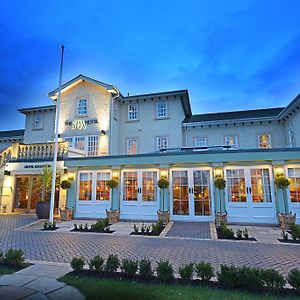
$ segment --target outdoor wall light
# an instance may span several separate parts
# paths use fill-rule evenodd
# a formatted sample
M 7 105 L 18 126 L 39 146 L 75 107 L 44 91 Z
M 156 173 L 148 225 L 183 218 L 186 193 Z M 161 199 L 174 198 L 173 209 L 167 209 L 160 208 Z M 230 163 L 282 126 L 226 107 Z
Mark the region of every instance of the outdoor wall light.
M 63 169 L 64 175 L 68 175 L 68 169 L 66 167 Z
M 282 167 L 276 167 L 275 170 L 275 175 L 278 176 L 284 175 L 284 168 Z
M 10 171 L 6 170 L 4 172 L 5 177 L 6 176 L 10 176 Z
M 101 131 L 101 135 L 105 135 L 106 134 L 105 130 L 102 129 Z
M 222 173 L 223 173 L 221 168 L 216 168 L 215 171 L 215 177 L 222 177 Z
M 119 171 L 116 170 L 112 172 L 112 177 L 117 180 L 118 180 L 119 175 Z
M 166 178 L 167 178 L 168 174 L 168 170 L 161 170 L 160 173 L 161 177 Z
M 68 179 L 72 181 L 72 179 L 73 181 L 75 177 L 75 173 L 73 172 L 67 172 Z

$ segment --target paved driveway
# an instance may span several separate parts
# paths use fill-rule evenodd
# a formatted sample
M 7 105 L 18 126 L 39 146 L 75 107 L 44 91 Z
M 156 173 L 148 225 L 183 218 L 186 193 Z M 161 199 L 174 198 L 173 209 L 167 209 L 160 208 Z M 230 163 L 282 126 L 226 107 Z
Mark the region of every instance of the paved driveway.
M 27 231 L 14 229 L 36 220 L 31 216 L 9 215 L 11 216 L 0 216 L 0 249 L 4 250 L 11 247 L 24 249 L 27 259 L 61 262 L 69 262 L 73 256 L 82 256 L 88 259 L 97 254 L 105 256 L 111 253 L 117 254 L 121 257 L 131 257 L 139 259 L 146 256 L 155 261 L 161 259 L 168 259 L 177 267 L 183 263 L 190 261 L 197 262 L 202 260 L 209 261 L 216 266 L 223 264 L 248 265 L 262 267 L 266 268 L 273 267 L 285 274 L 292 268 L 296 267 L 300 268 L 300 245 L 283 245 L 265 244 L 249 242 L 237 242 L 206 240 L 200 240 L 169 238 L 142 237 L 126 236 L 118 236 L 81 233 L 49 232 Z

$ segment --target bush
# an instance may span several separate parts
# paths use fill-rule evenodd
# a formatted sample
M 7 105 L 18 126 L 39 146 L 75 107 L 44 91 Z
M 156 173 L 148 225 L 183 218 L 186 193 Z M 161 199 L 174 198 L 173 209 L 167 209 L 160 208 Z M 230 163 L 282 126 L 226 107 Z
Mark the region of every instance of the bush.
M 217 275 L 219 283 L 224 287 L 231 288 L 238 288 L 239 286 L 239 275 L 237 267 L 233 266 L 220 265 L 220 271 Z
M 141 278 L 144 279 L 148 279 L 152 278 L 153 274 L 153 271 L 151 265 L 151 261 L 149 259 L 145 258 L 139 262 L 139 273 Z
M 110 272 L 108 273 L 112 273 L 116 272 L 120 264 L 118 256 L 113 254 L 110 254 L 107 259 L 105 267 L 105 271 Z
M 106 228 L 105 224 L 103 220 L 98 220 L 96 223 L 91 225 L 91 231 L 98 232 L 104 232 L 105 226 Z
M 72 261 L 71 262 L 71 266 L 73 270 L 77 272 L 82 271 L 85 263 L 85 261 L 83 257 L 73 257 Z
M 166 260 L 159 260 L 161 261 L 157 262 L 157 268 L 156 270 L 158 279 L 163 282 L 169 282 L 173 280 L 174 276 L 174 271 L 172 265 Z
M 131 278 L 133 278 L 136 273 L 138 269 L 138 261 L 133 260 L 129 259 L 123 259 L 122 262 L 121 268 L 123 273 L 128 277 Z
M 200 263 L 195 266 L 196 271 L 197 275 L 202 281 L 207 282 L 214 276 L 214 271 L 213 266 L 209 263 L 207 263 L 203 261 L 200 262 Z
M 5 257 L 3 253 L 4 252 L 0 252 L 0 264 L 4 264 L 5 262 Z
M 93 270 L 94 267 L 97 272 L 102 271 L 104 263 L 104 258 L 98 255 L 96 256 L 90 260 L 90 264 L 89 265 L 91 270 Z
M 243 232 L 243 234 L 244 238 L 248 240 L 249 239 L 249 235 L 248 230 L 246 227 Z
M 107 218 L 103 219 L 104 226 L 107 227 L 111 224 L 109 224 L 109 220 L 110 219 Z
M 282 289 L 286 282 L 284 278 L 277 270 L 273 269 L 263 269 L 265 270 L 261 270 L 261 273 L 262 279 L 266 286 L 270 288 L 278 290 L 278 289 Z
M 287 278 L 288 283 L 299 293 L 300 293 L 300 270 L 296 268 L 295 268 L 291 270 L 290 271 L 288 275 Z
M 164 225 L 162 220 L 158 220 L 156 223 L 152 224 L 152 233 L 153 235 L 157 235 L 157 236 L 161 233 L 164 228 Z
M 62 189 L 69 189 L 71 186 L 71 181 L 67 179 L 68 180 L 63 180 L 60 185 Z
M 234 233 L 231 228 L 230 230 L 229 228 L 228 228 L 226 223 L 225 222 L 221 222 L 219 227 L 218 228 L 219 234 L 220 236 L 218 237 L 228 239 L 233 239 L 234 237 Z
M 293 239 L 293 240 L 300 239 L 300 226 L 298 226 L 294 224 L 290 225 L 291 234 Z
M 261 274 L 261 270 L 259 268 L 251 267 L 240 267 L 242 268 L 238 268 L 238 274 L 241 288 L 249 290 L 261 290 L 263 286 L 264 282 L 263 282 Z
M 193 277 L 194 268 L 194 264 L 192 263 L 188 263 L 186 264 L 185 264 L 179 267 L 179 274 L 182 279 L 187 281 L 192 279 Z
M 19 249 L 9 249 L 5 254 L 4 263 L 10 265 L 17 267 L 21 267 L 24 266 L 25 262 L 25 258 L 23 250 Z

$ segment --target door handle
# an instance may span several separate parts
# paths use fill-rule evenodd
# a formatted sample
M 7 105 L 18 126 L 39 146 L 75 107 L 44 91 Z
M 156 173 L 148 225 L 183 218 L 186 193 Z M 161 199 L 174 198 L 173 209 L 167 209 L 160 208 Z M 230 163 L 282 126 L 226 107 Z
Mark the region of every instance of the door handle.
M 188 193 L 191 194 L 191 188 L 189 186 L 188 191 Z
M 248 195 L 249 192 L 248 187 L 246 187 L 246 192 Z
M 253 188 L 249 187 L 249 193 L 252 194 L 252 189 Z

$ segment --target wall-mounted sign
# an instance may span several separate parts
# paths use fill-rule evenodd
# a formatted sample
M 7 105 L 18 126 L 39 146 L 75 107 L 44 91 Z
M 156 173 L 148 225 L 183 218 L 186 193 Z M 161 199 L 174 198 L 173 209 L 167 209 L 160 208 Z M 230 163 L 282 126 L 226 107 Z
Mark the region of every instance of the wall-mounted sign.
M 37 169 L 44 168 L 46 166 L 51 167 L 51 165 L 47 164 L 38 164 L 36 165 L 24 165 L 24 169 Z
M 99 122 L 97 121 L 99 120 L 95 119 L 86 120 L 77 119 L 73 121 L 65 121 L 65 126 L 71 126 L 73 130 L 77 130 L 75 129 L 81 130 L 86 129 L 87 125 L 96 124 Z

